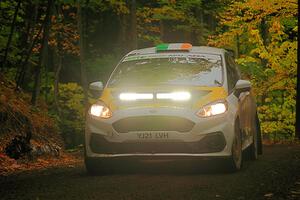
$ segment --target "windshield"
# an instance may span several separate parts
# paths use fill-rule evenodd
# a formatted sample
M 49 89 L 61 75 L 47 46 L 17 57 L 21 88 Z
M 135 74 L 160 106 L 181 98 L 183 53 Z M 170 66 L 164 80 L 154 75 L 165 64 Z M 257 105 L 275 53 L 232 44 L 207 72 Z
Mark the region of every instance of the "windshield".
M 109 87 L 116 86 L 122 87 L 125 86 L 147 86 L 170 85 L 204 86 L 222 86 L 222 64 L 220 55 L 206 54 L 180 54 L 176 55 L 164 54 L 151 54 L 153 55 L 135 56 L 126 57 L 119 65 L 113 74 L 108 84 Z

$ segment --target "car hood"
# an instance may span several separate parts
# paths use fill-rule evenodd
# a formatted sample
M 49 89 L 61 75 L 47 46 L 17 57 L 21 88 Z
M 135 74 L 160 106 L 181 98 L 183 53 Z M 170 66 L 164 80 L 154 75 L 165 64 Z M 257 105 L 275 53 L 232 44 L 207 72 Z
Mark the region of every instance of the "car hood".
M 112 111 L 133 108 L 142 108 L 153 107 L 157 108 L 162 107 L 178 107 L 183 108 L 198 109 L 207 104 L 215 101 L 224 99 L 228 96 L 226 90 L 222 87 L 199 87 L 191 86 L 187 87 L 181 86 L 166 86 L 162 87 L 132 87 L 120 88 L 122 87 L 114 88 L 105 88 L 102 93 L 100 100 L 106 104 L 106 105 L 112 109 Z M 186 91 L 191 93 L 191 99 L 186 101 L 162 100 L 157 99 L 147 100 L 123 101 L 118 98 L 121 93 L 164 93 L 175 92 L 177 91 Z

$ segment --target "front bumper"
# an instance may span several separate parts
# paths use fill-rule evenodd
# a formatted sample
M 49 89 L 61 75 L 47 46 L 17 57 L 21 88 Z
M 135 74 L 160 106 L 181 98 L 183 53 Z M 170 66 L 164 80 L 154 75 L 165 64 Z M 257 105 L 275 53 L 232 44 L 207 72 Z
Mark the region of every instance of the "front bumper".
M 207 135 L 203 138 L 198 141 L 191 142 L 171 141 L 147 142 L 136 142 L 132 141 L 124 142 L 110 142 L 106 140 L 104 136 L 97 134 L 93 133 L 90 141 L 89 145 L 92 151 L 92 152 L 100 154 L 127 154 L 144 153 L 148 154 L 163 153 L 176 153 L 193 154 L 206 153 L 219 152 L 223 150 L 226 146 L 226 142 L 223 133 L 218 132 L 216 133 L 212 133 Z
M 91 158 L 104 157 L 147 157 L 151 156 L 162 157 L 182 156 L 225 157 L 231 154 L 231 148 L 234 130 L 234 117 L 228 112 L 225 114 L 208 118 L 198 118 L 193 111 L 184 109 L 164 108 L 157 109 L 154 113 L 152 108 L 144 108 L 142 109 L 133 109 L 117 111 L 112 118 L 103 120 L 89 116 L 87 117 L 85 138 L 86 156 Z M 154 134 L 168 134 L 168 138 L 161 137 L 157 138 L 138 138 L 137 134 L 144 131 Z M 146 117 L 149 122 L 150 126 L 144 125 L 141 119 Z M 132 119 L 138 119 L 135 124 Z M 161 119 L 157 121 L 153 119 Z M 175 121 L 170 120 L 175 118 Z

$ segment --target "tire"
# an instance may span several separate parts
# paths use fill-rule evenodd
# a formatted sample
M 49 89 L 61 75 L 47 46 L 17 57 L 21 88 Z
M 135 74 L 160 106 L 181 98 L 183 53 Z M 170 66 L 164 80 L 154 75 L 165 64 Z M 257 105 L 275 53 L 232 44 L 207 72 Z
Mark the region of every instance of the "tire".
M 111 164 L 110 164 L 108 160 L 104 160 L 100 158 L 93 158 L 85 157 L 84 162 L 85 160 L 85 166 L 86 170 L 89 175 L 106 175 L 111 174 L 113 173 L 113 169 Z
M 234 137 L 232 145 L 232 153 L 230 157 L 228 158 L 227 163 L 227 170 L 230 172 L 234 172 L 239 171 L 242 167 L 243 162 L 243 158 L 242 153 L 243 155 L 242 149 L 241 132 L 238 120 L 237 119 L 235 126 L 235 130 Z
M 257 117 L 256 115 L 255 124 L 255 130 L 253 134 L 253 139 L 252 143 L 249 147 L 248 151 L 247 151 L 249 159 L 252 160 L 257 160 L 258 156 L 258 148 L 259 144 L 258 140 L 258 136 L 260 133 L 259 129 L 258 131 L 259 126 L 258 124 L 259 122 Z
M 256 120 L 257 136 L 257 145 L 258 155 L 262 155 L 263 153 L 262 138 L 260 123 L 257 112 L 256 115 Z
M 97 162 L 98 161 L 91 158 L 86 157 L 84 158 L 85 166 L 86 170 L 89 175 L 98 175 L 100 171 L 99 168 L 98 169 L 99 163 Z
M 257 113 L 256 112 L 255 121 L 255 132 L 253 134 L 253 142 L 245 151 L 245 155 L 247 159 L 252 160 L 256 160 L 258 159 L 258 155 L 261 155 L 262 153 L 262 139 L 261 135 L 260 124 Z
M 86 153 L 86 145 L 84 148 L 84 161 L 87 174 L 92 175 L 103 175 L 110 174 L 112 173 L 112 169 L 108 162 L 108 160 L 104 160 L 100 158 L 92 158 L 87 156 Z M 105 161 L 107 162 L 104 162 Z
M 84 162 L 87 174 L 92 175 L 97 175 L 99 173 L 97 160 L 94 159 L 87 156 L 86 153 L 86 141 L 84 141 Z

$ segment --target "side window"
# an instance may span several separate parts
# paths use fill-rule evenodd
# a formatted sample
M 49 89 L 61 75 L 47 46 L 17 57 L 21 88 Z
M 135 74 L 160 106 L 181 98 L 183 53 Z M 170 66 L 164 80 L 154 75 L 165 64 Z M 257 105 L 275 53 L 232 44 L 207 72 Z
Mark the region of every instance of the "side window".
M 241 80 L 241 74 L 238 66 L 235 61 L 233 57 L 230 56 L 229 59 L 229 61 L 232 65 L 233 66 L 236 79 L 237 82 L 240 78 Z
M 241 73 L 238 65 L 235 61 L 234 58 L 230 57 L 229 60 L 232 60 L 232 62 L 234 66 L 236 72 L 237 80 L 240 80 L 241 78 Z
M 234 88 L 236 83 L 240 78 L 240 74 L 234 61 L 233 58 L 226 54 L 225 56 L 226 66 L 227 74 L 228 90 L 230 94 Z

